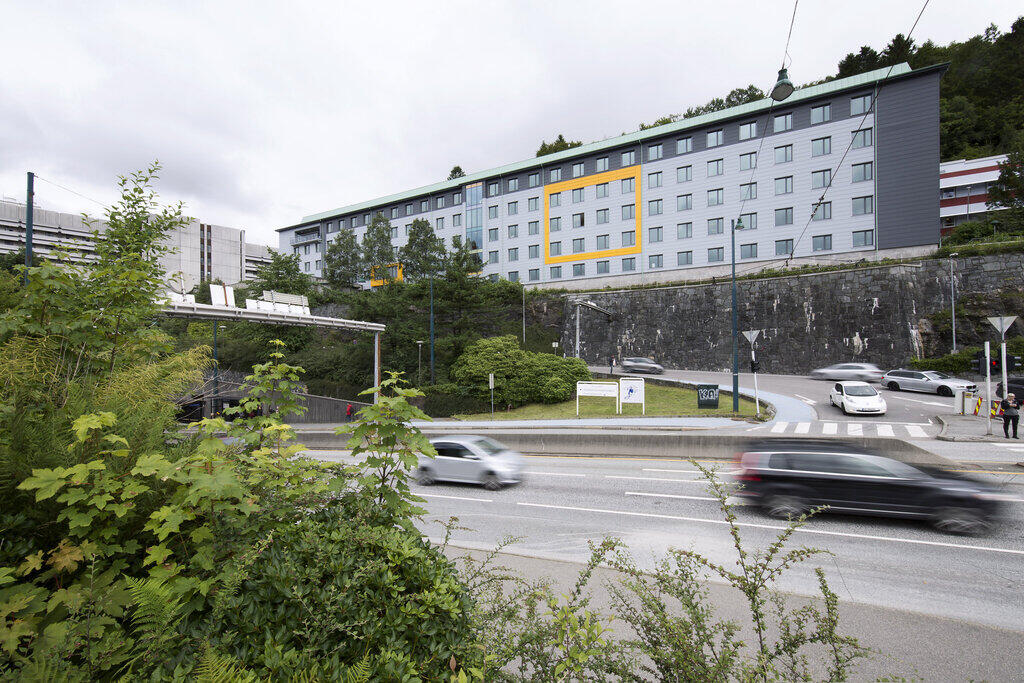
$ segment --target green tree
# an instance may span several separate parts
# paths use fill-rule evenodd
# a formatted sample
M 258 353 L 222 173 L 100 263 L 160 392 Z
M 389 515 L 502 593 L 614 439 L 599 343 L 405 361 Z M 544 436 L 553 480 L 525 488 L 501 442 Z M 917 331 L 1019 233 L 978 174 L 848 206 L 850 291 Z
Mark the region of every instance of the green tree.
M 878 68 L 879 64 L 879 55 L 877 51 L 869 46 L 862 46 L 858 53 L 849 53 L 839 62 L 837 77 L 843 78 L 866 72 Z
M 402 264 L 404 279 L 412 281 L 422 279 L 432 274 L 437 274 L 443 270 L 446 253 L 443 240 L 435 235 L 433 228 L 427 220 L 421 219 L 415 219 L 411 224 L 407 243 L 400 251 L 400 260 Z
M 342 229 L 334 240 L 328 243 L 323 262 L 323 277 L 329 286 L 336 288 L 349 287 L 356 283 L 364 270 L 362 257 L 357 240 L 353 231 Z
M 373 218 L 363 237 L 362 256 L 364 267 L 371 272 L 372 277 L 386 282 L 392 279 L 388 268 L 396 264 L 397 258 L 392 241 L 392 226 L 382 213 L 378 212 Z
M 882 52 L 880 56 L 879 66 L 883 67 L 911 61 L 916 51 L 916 47 L 913 40 L 899 32 L 890 42 Z
M 308 296 L 312 291 L 312 279 L 301 271 L 299 254 L 285 254 L 274 250 L 270 250 L 271 261 L 259 267 L 254 278 L 249 282 L 247 289 L 250 298 L 262 298 L 263 291 L 269 291 Z
M 448 253 L 444 263 L 444 267 L 446 279 L 453 282 L 462 281 L 469 277 L 474 276 L 480 272 L 482 265 L 479 253 L 472 250 L 470 245 L 459 234 L 452 237 L 453 245 L 452 250 Z
M 1008 152 L 1006 161 L 999 164 L 1000 173 L 996 182 L 989 188 L 988 197 L 988 209 L 992 210 L 998 207 L 1004 208 L 998 214 L 998 219 L 1004 223 L 1009 232 L 1014 232 L 1024 227 L 1024 132 L 1018 135 L 1016 146 Z
M 573 148 L 583 145 L 581 141 L 567 141 L 562 134 L 559 134 L 555 140 L 550 144 L 543 140 L 535 156 L 539 157 L 567 150 Z
M 452 180 L 463 177 L 466 175 L 461 166 L 455 165 L 451 170 L 446 180 Z

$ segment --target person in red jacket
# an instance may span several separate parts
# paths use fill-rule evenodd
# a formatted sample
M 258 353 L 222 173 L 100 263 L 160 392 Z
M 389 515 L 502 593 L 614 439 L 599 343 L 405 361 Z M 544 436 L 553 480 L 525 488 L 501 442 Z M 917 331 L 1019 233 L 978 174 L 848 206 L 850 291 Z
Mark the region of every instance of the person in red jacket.
M 353 415 L 354 411 L 352 403 L 347 403 L 346 414 L 347 421 L 351 422 Z

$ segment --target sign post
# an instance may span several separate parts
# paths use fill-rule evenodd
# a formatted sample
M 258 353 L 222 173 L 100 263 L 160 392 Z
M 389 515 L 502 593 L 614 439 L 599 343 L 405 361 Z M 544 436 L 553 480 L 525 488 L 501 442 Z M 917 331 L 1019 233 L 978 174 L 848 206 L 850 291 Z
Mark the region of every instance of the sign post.
M 1016 320 L 1017 316 L 999 316 L 995 317 L 988 317 L 988 321 L 1001 333 L 1001 352 L 1002 376 L 1003 398 L 1005 398 L 1008 392 L 1007 371 L 1007 363 L 1006 344 L 1005 337 L 1008 330 Z
M 992 435 L 992 408 L 991 369 L 991 355 L 990 342 L 985 340 L 984 347 L 986 374 L 986 390 L 987 422 L 987 435 Z
M 607 397 L 615 399 L 615 412 L 617 415 L 620 411 L 619 396 L 619 386 L 618 382 L 612 381 L 577 381 L 576 404 L 576 409 L 577 417 L 579 417 L 579 400 L 580 396 L 588 396 Z
M 646 415 L 645 394 L 645 382 L 644 378 L 623 378 L 619 380 L 619 411 L 621 414 L 622 406 L 627 403 L 638 403 L 642 405 L 642 414 Z
M 491 412 L 492 418 L 494 411 L 494 386 L 495 386 L 493 373 L 489 373 L 489 384 L 490 394 Z
M 761 331 L 759 330 L 750 330 L 742 332 L 751 345 L 751 371 L 753 375 L 755 396 L 755 405 L 756 415 L 760 416 L 759 403 L 759 399 L 757 377 L 758 363 L 756 359 L 755 343 Z

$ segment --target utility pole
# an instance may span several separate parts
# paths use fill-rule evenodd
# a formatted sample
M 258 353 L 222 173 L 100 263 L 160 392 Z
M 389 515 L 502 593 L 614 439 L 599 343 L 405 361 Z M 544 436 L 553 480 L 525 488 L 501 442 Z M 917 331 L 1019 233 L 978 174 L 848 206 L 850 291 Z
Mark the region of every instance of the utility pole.
M 522 325 L 523 345 L 525 349 L 526 343 L 526 316 L 525 305 L 526 301 L 525 288 L 525 284 L 522 287 Z
M 211 418 L 217 414 L 217 406 L 219 398 L 219 367 L 218 346 L 217 337 L 218 333 L 219 321 L 213 320 L 213 347 L 214 369 L 213 379 L 214 383 L 214 396 L 211 402 Z
M 951 302 L 951 318 L 952 340 L 952 352 L 954 355 L 957 351 L 956 338 L 955 296 L 955 285 L 953 267 L 953 258 L 957 256 L 959 252 L 950 253 L 950 280 Z
M 28 280 L 28 268 L 31 267 L 33 259 L 33 242 L 34 220 L 33 212 L 34 206 L 34 172 L 27 172 L 26 223 L 25 250 L 25 262 L 26 270 L 23 277 L 24 284 L 27 288 Z
M 435 374 L 435 344 L 434 321 L 434 277 L 432 272 L 430 280 L 430 302 L 429 325 L 429 350 L 430 380 L 432 385 L 436 383 Z

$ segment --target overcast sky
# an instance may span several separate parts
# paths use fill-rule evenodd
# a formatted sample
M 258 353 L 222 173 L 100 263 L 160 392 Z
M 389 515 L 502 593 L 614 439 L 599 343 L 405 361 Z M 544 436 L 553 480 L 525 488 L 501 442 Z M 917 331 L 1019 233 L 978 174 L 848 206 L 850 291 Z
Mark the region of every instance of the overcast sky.
M 637 129 L 638 125 L 752 83 L 768 91 L 780 65 L 793 5 L 787 1 L 628 1 L 292 2 L 123 2 L 32 1 L 3 3 L 4 68 L 0 70 L 0 196 L 24 200 L 26 170 L 102 203 L 114 200 L 114 178 L 159 158 L 165 168 L 158 189 L 164 201 L 185 201 L 188 213 L 206 222 L 247 229 L 250 240 L 277 245 L 275 229 L 298 222 L 302 216 L 443 180 L 455 163 L 472 172 L 532 157 L 541 140 L 561 134 L 587 143 Z M 798 84 L 833 74 L 838 60 L 864 43 L 881 49 L 893 34 L 909 30 L 921 3 L 889 0 L 803 1 L 798 8 L 790 49 L 790 76 Z M 913 36 L 917 42 L 964 40 L 994 22 L 1004 31 L 1022 11 L 1019 0 L 932 0 Z M 37 204 L 47 208 L 102 215 L 102 206 L 41 181 L 37 182 Z

